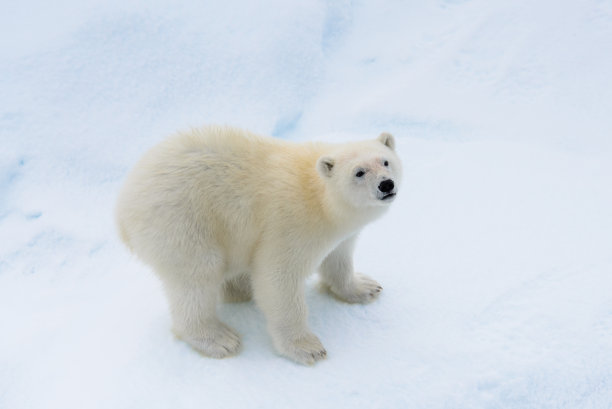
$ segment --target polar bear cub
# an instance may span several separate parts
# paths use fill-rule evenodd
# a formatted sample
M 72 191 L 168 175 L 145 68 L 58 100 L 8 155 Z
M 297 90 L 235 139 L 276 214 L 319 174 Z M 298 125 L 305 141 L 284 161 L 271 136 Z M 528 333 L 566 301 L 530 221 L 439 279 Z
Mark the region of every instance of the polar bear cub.
M 209 127 L 173 136 L 147 152 L 128 176 L 118 198 L 116 218 L 121 238 L 129 248 L 154 270 L 162 281 L 169 303 L 175 334 L 205 355 L 220 358 L 237 353 L 240 343 L 238 334 L 218 319 L 215 309 L 220 300 L 245 301 L 253 298 L 266 317 L 269 333 L 278 352 L 299 363 L 310 364 L 325 357 L 326 351 L 320 341 L 308 328 L 304 289 L 304 279 L 318 268 L 321 279 L 336 297 L 351 303 L 366 303 L 377 297 L 383 287 L 371 278 L 354 272 L 352 257 L 356 237 L 364 226 L 383 214 L 395 197 L 401 178 L 401 163 L 395 152 L 394 137 L 386 133 L 373 140 L 338 144 L 288 142 L 225 127 Z

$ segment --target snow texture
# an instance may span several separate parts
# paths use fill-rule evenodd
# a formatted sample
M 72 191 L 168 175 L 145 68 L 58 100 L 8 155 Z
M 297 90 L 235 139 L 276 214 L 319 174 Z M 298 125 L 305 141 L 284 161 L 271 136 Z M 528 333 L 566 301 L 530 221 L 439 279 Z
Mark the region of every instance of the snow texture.
M 228 1 L 218 2 L 27 0 L 2 4 L 0 23 L 0 408 L 449 408 L 612 408 L 612 4 L 609 0 L 543 1 L 516 0 L 346 1 Z M 205 358 L 171 336 L 169 314 L 158 279 L 119 243 L 111 216 L 117 191 L 126 173 L 144 151 L 174 131 L 208 123 L 229 124 L 287 139 L 340 141 L 376 137 L 382 130 L 394 133 L 405 168 L 405 182 L 389 214 L 365 230 L 357 246 L 356 265 L 385 286 L 379 301 L 367 306 L 343 304 L 317 290 L 315 275 L 307 284 L 311 327 L 327 347 L 328 359 L 313 367 L 299 366 L 274 354 L 262 315 L 252 303 L 221 306 L 220 317 L 242 334 L 244 347 L 240 355 L 223 361 Z

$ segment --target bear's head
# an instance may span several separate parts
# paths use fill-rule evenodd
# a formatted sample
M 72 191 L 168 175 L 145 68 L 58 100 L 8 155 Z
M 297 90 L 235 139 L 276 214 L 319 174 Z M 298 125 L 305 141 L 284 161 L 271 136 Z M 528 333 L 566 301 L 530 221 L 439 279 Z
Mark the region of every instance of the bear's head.
M 317 162 L 317 169 L 326 185 L 330 187 L 329 191 L 334 192 L 337 199 L 343 201 L 346 205 L 358 209 L 377 207 L 385 207 L 395 199 L 401 179 L 402 173 L 401 163 L 395 152 L 395 141 L 393 135 L 383 132 L 377 139 L 341 145 L 330 153 L 319 158 Z

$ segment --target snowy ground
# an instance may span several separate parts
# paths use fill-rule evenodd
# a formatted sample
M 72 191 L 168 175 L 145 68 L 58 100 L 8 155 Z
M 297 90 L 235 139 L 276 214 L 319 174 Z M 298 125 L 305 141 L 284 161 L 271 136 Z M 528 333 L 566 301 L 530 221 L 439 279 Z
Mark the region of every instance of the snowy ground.
M 279 1 L 175 4 L 169 1 L 64 1 L 57 2 L 25 1 L 0 7 L 0 408 L 303 408 L 611 408 L 612 398 L 612 2 L 605 0 L 561 1 L 431 1 L 419 2 Z M 379 301 L 367 306 L 344 305 L 317 291 L 314 276 L 307 287 L 312 327 L 328 349 L 328 359 L 314 367 L 301 367 L 275 355 L 262 316 L 252 304 L 224 305 L 221 317 L 242 334 L 244 349 L 239 356 L 221 361 L 204 358 L 171 336 L 166 304 L 157 279 L 118 243 L 111 218 L 116 192 L 128 169 L 147 148 L 174 131 L 207 123 L 226 123 L 289 139 L 343 140 L 372 137 L 385 130 L 397 135 L 406 180 L 389 214 L 364 232 L 357 249 L 356 265 L 382 283 L 385 289 Z

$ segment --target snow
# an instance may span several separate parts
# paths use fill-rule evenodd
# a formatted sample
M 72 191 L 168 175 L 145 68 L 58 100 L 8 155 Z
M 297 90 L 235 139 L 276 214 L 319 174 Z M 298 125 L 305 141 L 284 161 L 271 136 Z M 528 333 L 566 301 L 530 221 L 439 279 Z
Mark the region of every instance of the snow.
M 612 118 L 612 5 L 609 1 L 443 0 L 422 2 L 266 1 L 251 2 L 87 1 L 64 0 L 60 2 L 21 1 L 3 5 L 0 15 L 0 386 L 0 408 L 145 408 L 236 407 L 499 408 L 612 408 Z M 315 276 L 307 283 L 311 327 L 327 348 L 329 358 L 313 367 L 302 367 L 275 355 L 262 316 L 252 303 L 221 306 L 219 316 L 242 335 L 243 351 L 235 357 L 219 361 L 202 357 L 171 335 L 168 312 L 159 281 L 118 242 L 112 219 L 113 202 L 125 174 L 145 150 L 172 132 L 207 123 L 226 123 L 287 139 L 340 141 L 374 137 L 384 130 L 395 134 L 405 169 L 404 184 L 388 215 L 365 229 L 357 246 L 356 266 L 383 284 L 381 299 L 367 306 L 343 304 L 318 291 Z

